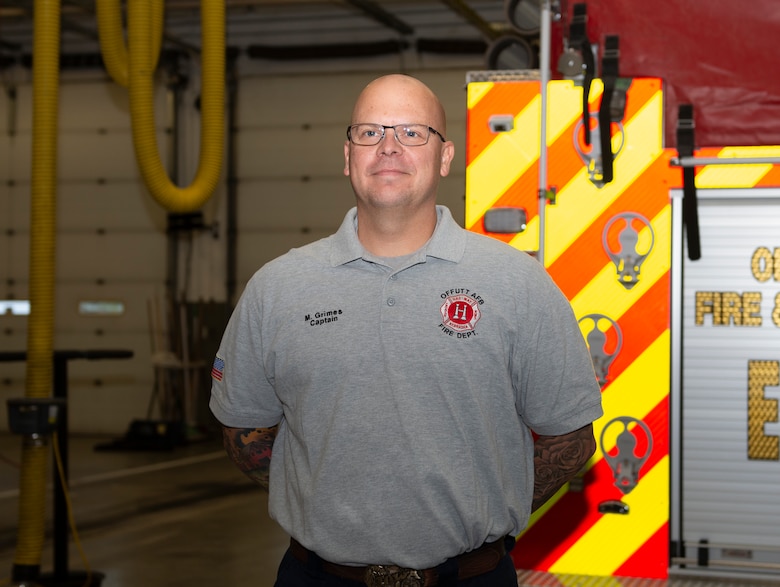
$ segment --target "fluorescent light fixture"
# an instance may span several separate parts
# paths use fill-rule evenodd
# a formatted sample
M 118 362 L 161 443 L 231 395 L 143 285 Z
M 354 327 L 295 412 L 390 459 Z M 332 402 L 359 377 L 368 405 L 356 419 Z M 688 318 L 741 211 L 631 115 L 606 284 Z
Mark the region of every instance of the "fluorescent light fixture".
M 124 303 L 120 301 L 92 300 L 78 302 L 79 314 L 87 316 L 119 316 L 123 314 L 125 309 Z
M 30 314 L 30 304 L 29 300 L 23 300 L 8 299 L 4 300 L 0 300 L 0 316 L 7 315 L 22 316 L 26 316 Z

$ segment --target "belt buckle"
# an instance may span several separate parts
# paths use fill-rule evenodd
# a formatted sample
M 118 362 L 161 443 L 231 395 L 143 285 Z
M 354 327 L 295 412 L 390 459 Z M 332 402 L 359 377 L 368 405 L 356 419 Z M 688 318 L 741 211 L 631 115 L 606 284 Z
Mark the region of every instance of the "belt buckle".
M 365 581 L 367 587 L 424 587 L 424 578 L 417 570 L 400 567 L 393 565 L 371 565 L 366 568 Z

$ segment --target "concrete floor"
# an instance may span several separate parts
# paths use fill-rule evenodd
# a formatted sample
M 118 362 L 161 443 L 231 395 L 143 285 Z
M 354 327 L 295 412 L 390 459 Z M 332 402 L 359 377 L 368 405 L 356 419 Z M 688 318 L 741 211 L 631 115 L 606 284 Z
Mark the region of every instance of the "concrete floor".
M 85 564 L 72 538 L 67 546 L 68 560 L 67 571 L 76 580 L 88 567 L 101 574 L 103 587 L 174 587 L 248 585 L 255 587 L 273 587 L 277 565 L 288 545 L 288 536 L 267 516 L 267 498 L 228 461 L 217 439 L 202 440 L 164 451 L 95 450 L 96 446 L 112 443 L 112 438 L 70 437 L 67 450 L 72 504 L 79 537 L 87 560 Z M 21 437 L 0 434 L 0 586 L 9 584 L 17 546 L 19 477 L 21 450 Z M 528 571 L 518 571 L 518 583 L 524 587 L 738 587 L 780 585 L 780 579 L 717 579 L 691 576 L 674 577 L 667 581 L 554 575 Z M 48 535 L 39 564 L 44 577 L 52 575 L 54 546 Z M 47 528 L 52 529 L 52 499 L 47 499 Z

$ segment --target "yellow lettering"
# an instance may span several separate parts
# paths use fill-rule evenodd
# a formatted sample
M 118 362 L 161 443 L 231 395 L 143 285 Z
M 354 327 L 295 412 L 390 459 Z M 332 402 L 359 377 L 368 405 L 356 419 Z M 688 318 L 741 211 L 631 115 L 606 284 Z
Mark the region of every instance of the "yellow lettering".
M 775 326 L 780 327 L 780 292 L 775 297 L 775 302 L 773 311 L 772 316 L 773 322 Z
M 765 247 L 759 247 L 753 254 L 751 261 L 751 270 L 753 275 L 758 281 L 763 282 L 768 281 L 773 274 L 773 266 L 777 266 L 773 261 L 772 253 Z M 775 275 L 775 279 L 777 279 L 777 275 Z
M 712 315 L 712 326 L 744 326 L 753 327 L 762 325 L 761 306 L 762 296 L 761 292 L 695 292 L 695 325 L 700 326 L 704 324 L 706 314 Z M 780 327 L 780 293 L 775 299 L 775 306 L 773 314 L 773 322 Z
M 760 309 L 762 298 L 762 294 L 759 292 L 747 292 L 742 295 L 743 313 L 742 320 L 744 326 L 762 326 L 762 318 L 760 314 Z M 778 300 L 776 296 L 776 305 Z M 775 306 L 775 311 L 778 309 Z
M 742 309 L 741 298 L 739 294 L 735 292 L 724 292 L 722 295 L 722 300 L 721 304 L 722 310 L 722 314 L 720 324 L 725 325 L 729 325 L 733 321 L 734 325 L 738 326 L 742 324 Z
M 773 260 L 774 264 L 774 270 L 773 275 L 775 281 L 780 281 L 780 248 L 775 247 L 774 250 Z
M 704 325 L 704 316 L 709 313 L 713 318 L 713 324 L 717 324 L 720 317 L 720 295 L 715 292 L 696 292 L 695 309 L 695 325 Z
M 766 399 L 765 394 L 765 386 L 780 386 L 780 361 L 758 361 L 750 360 L 748 364 L 748 458 L 752 460 L 780 460 L 780 437 L 773 435 L 766 435 L 764 431 L 764 425 L 769 422 L 778 422 L 778 401 L 774 399 Z

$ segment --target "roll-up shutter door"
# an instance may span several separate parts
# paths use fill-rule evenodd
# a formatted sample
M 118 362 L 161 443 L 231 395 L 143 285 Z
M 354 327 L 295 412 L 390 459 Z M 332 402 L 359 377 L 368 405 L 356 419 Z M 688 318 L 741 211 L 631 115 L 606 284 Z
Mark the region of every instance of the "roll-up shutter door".
M 722 569 L 737 568 L 780 574 L 780 470 L 778 404 L 780 397 L 780 189 L 748 189 L 744 190 L 703 190 L 699 192 L 702 258 L 696 262 L 684 258 L 682 394 L 682 533 L 685 545 L 683 554 L 699 565 Z

